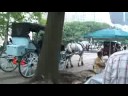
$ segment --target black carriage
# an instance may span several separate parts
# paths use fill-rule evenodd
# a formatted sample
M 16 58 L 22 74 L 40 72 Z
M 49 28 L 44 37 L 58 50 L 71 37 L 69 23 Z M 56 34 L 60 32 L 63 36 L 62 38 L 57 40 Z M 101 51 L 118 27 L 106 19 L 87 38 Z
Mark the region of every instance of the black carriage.
M 31 40 L 29 34 L 31 32 L 35 32 L 37 37 L 41 30 L 43 31 L 45 30 L 45 26 L 43 26 L 38 24 L 32 23 L 28 23 L 24 22 L 22 23 L 12 23 L 12 32 L 11 37 L 12 37 L 3 52 L 2 57 L 2 58 L 6 59 L 3 61 L 8 61 L 5 63 L 1 63 L 1 69 L 6 72 L 10 72 L 15 70 L 18 66 L 19 64 L 19 70 L 20 74 L 24 77 L 32 77 L 35 73 L 35 72 L 37 65 L 38 61 L 38 57 L 42 44 L 43 39 L 42 41 L 42 39 L 38 40 L 35 39 Z
M 103 51 L 103 56 L 107 55 L 108 56 L 114 53 L 115 52 L 119 51 L 120 49 L 120 44 L 119 43 L 115 41 L 111 42 L 112 41 L 104 41 L 103 46 L 102 53 Z

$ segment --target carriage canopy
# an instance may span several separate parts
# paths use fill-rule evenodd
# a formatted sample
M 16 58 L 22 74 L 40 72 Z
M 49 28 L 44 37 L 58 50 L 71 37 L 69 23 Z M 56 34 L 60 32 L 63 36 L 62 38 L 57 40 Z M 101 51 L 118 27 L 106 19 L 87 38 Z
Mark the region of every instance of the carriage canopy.
M 45 30 L 45 26 L 40 25 L 35 23 L 31 23 L 24 22 L 20 23 L 12 23 L 12 35 L 10 36 L 15 37 L 27 37 L 30 32 L 30 31 L 34 32 L 38 32 L 37 33 L 42 30 L 43 32 Z

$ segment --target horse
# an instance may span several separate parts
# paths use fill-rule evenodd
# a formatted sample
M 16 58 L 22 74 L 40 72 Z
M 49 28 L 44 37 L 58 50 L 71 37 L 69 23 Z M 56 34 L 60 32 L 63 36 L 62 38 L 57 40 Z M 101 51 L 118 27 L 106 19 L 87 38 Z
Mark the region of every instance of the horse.
M 79 55 L 80 57 L 78 63 L 78 68 L 80 65 L 80 60 L 81 62 L 81 66 L 83 66 L 84 65 L 83 60 L 83 54 L 85 50 L 86 47 L 85 46 L 82 42 L 77 42 L 79 43 L 73 42 L 75 43 L 71 42 L 73 43 L 68 43 L 65 49 L 66 53 L 67 54 L 68 54 L 66 59 L 71 62 L 70 63 L 70 65 L 72 69 L 73 65 L 71 61 L 72 56 L 75 55 Z M 68 69 L 69 64 L 67 61 L 66 69 L 67 67 Z
M 87 41 L 82 41 L 78 43 L 82 44 L 83 48 L 84 46 L 84 52 L 86 48 L 86 51 L 89 51 L 90 45 L 91 44 Z

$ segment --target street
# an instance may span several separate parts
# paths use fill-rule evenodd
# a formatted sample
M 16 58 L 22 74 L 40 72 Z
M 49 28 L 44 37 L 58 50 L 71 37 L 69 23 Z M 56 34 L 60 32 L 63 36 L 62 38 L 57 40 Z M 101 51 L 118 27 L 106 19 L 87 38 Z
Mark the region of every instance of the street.
M 84 66 L 82 66 L 78 67 L 78 63 L 77 65 L 79 58 L 79 56 L 73 56 L 72 58 L 72 62 L 74 66 L 73 68 L 66 69 L 66 71 L 71 72 L 79 72 L 85 70 L 92 70 L 92 69 L 94 62 L 95 57 L 96 59 L 97 54 L 95 53 L 84 53 Z M 16 84 L 24 82 L 27 80 L 30 80 L 27 78 L 23 78 L 18 71 L 18 67 L 15 71 L 11 72 L 2 72 L 4 71 L 0 70 L 0 84 Z

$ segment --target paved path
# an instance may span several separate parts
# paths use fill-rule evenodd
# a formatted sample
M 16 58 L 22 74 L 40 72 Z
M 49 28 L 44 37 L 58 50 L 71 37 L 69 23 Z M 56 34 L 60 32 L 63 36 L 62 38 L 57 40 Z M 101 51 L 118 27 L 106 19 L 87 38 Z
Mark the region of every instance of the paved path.
M 21 82 L 23 82 L 27 80 L 29 80 L 24 78 L 19 74 L 18 70 L 13 71 L 15 72 L 11 72 L 7 73 L 9 72 L 3 72 L 1 69 L 0 71 L 0 84 L 17 84 Z
M 79 56 L 76 55 L 72 57 L 72 62 L 74 66 L 73 68 L 67 69 L 66 70 L 70 72 L 79 72 L 83 70 L 92 70 L 95 58 L 96 58 L 97 54 L 95 53 L 85 53 L 83 57 L 84 58 L 83 63 L 84 61 L 84 66 L 82 66 L 78 67 L 78 64 Z
M 72 72 L 78 72 L 84 70 L 92 70 L 93 64 L 94 64 L 94 60 L 96 57 L 96 53 L 85 53 L 84 56 L 84 66 L 78 67 L 77 63 L 78 63 L 79 56 L 73 56 L 72 60 L 74 67 L 69 69 L 66 69 L 67 71 Z M 8 72 L 10 73 L 6 72 L 2 72 L 4 71 L 0 70 L 0 84 L 15 84 L 23 82 L 27 80 L 29 80 L 24 78 L 19 74 L 18 69 L 16 70 L 13 72 Z

